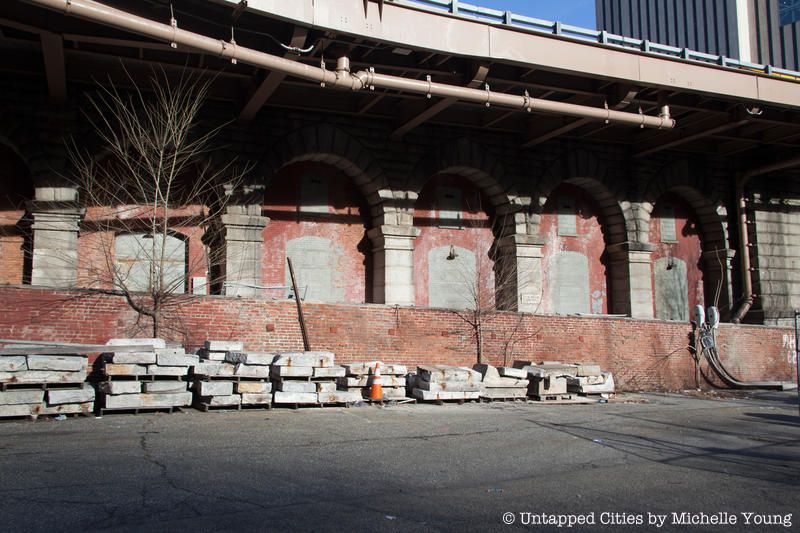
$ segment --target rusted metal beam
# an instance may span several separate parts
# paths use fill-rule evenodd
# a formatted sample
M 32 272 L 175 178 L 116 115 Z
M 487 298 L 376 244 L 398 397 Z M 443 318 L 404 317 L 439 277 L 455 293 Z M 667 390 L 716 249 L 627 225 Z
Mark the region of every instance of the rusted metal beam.
M 49 32 L 42 32 L 40 36 L 44 61 L 46 76 L 50 98 L 55 103 L 63 103 L 66 99 L 67 94 L 66 83 L 66 70 L 65 65 L 63 39 L 61 35 Z
M 531 138 L 522 145 L 522 148 L 528 148 L 545 142 L 549 140 L 594 122 L 587 119 L 579 119 Z M 614 102 L 609 104 L 612 109 L 619 110 L 626 109 L 633 101 L 641 89 L 637 87 L 617 88 L 617 94 L 614 98 Z
M 446 97 L 428 107 L 420 113 L 408 120 L 390 134 L 390 139 L 394 141 L 398 141 L 407 133 L 443 111 L 458 101 L 457 97 Z M 470 88 L 478 88 L 484 83 L 489 71 L 489 65 L 479 65 L 476 69 L 471 81 L 466 85 Z
M 240 113 L 238 118 L 239 122 L 244 123 L 252 121 L 263 106 L 274 93 L 286 77 L 286 74 L 278 71 L 271 71 L 256 90 L 252 94 Z M 290 43 L 290 46 L 297 48 L 304 48 L 307 37 L 308 29 L 301 27 L 295 27 L 293 33 Z M 285 54 L 285 58 L 291 54 Z
M 738 120 L 728 121 L 724 124 L 720 124 L 714 127 L 692 132 L 685 131 L 679 132 L 680 138 L 674 139 L 666 142 L 662 141 L 657 141 L 647 146 L 642 147 L 633 153 L 633 158 L 641 158 L 664 150 L 673 148 L 703 138 L 739 127 L 750 122 L 751 119 L 746 118 Z

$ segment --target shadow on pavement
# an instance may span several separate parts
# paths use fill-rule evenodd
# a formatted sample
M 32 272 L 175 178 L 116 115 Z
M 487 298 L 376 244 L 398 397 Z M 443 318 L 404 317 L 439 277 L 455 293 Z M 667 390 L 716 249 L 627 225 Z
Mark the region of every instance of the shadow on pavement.
M 800 426 L 800 415 L 770 414 L 772 413 L 744 413 L 745 416 L 748 416 L 761 419 L 770 422 L 777 423 L 781 425 L 794 426 Z

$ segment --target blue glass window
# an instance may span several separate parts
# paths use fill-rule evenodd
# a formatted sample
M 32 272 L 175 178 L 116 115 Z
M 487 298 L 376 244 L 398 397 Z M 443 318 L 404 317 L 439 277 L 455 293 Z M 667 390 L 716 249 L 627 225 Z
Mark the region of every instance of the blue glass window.
M 790 24 L 796 21 L 800 20 L 800 0 L 779 0 L 779 8 L 780 24 L 783 25 Z

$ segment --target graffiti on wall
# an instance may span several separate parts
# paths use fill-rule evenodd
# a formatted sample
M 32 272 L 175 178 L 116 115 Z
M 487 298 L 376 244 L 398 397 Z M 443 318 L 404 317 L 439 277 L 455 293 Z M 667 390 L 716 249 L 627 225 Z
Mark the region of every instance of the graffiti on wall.
M 788 364 L 797 364 L 796 340 L 794 334 L 784 334 L 783 337 L 782 348 L 782 352 L 787 358 Z

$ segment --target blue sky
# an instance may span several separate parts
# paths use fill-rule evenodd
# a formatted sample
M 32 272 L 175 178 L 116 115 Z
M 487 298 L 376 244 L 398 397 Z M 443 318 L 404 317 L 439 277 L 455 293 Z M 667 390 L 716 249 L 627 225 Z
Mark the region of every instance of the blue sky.
M 589 28 L 595 28 L 595 0 L 463 0 L 467 3 L 484 7 L 510 11 L 519 14 L 552 21 L 558 21 L 569 24 Z

